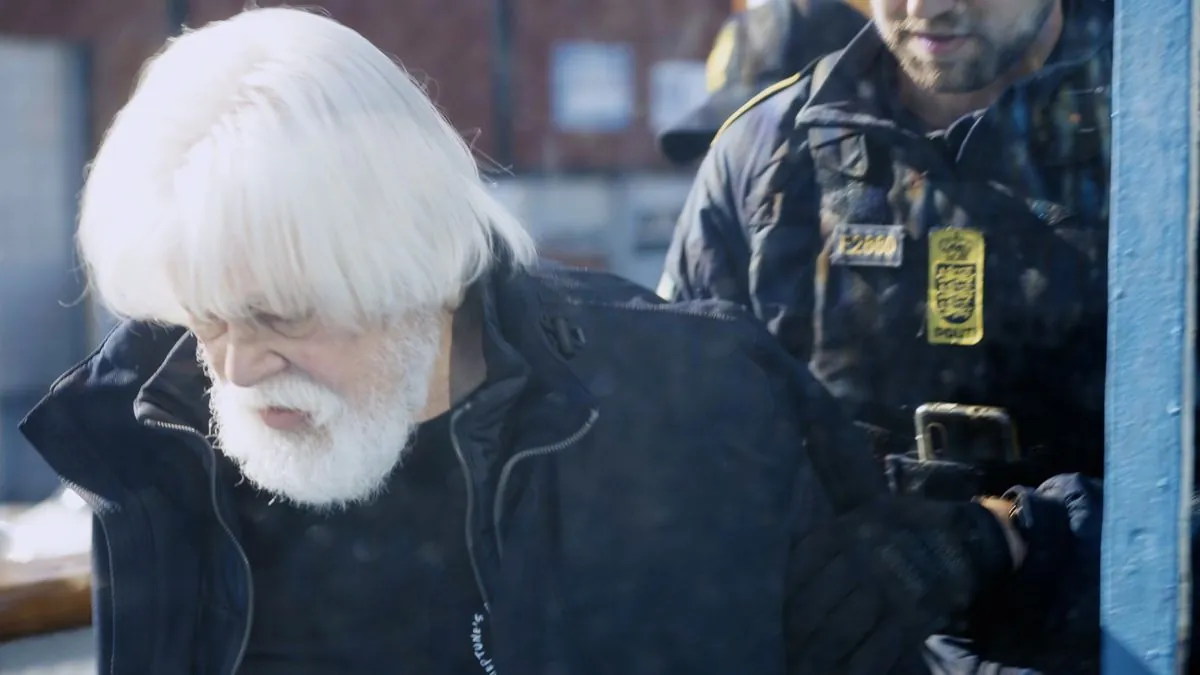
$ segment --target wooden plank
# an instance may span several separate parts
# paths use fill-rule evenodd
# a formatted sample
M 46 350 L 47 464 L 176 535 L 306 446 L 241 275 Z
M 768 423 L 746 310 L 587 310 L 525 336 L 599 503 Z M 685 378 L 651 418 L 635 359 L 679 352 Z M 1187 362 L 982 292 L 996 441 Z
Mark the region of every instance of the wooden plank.
M 89 625 L 91 621 L 91 566 L 89 553 L 25 562 L 0 560 L 0 642 Z M 0 506 L 0 521 L 13 519 L 29 507 Z
M 90 556 L 85 554 L 23 563 L 0 561 L 0 641 L 89 625 L 91 618 L 91 601 Z
M 1196 34 L 1197 3 L 1174 0 L 1117 0 L 1113 102 L 1113 156 L 1109 266 L 1110 274 L 1106 411 L 1106 487 L 1101 589 L 1104 673 L 1172 675 L 1181 672 L 1187 653 L 1190 599 L 1189 501 L 1193 478 L 1194 343 L 1196 326 L 1195 285 L 1197 155 Z

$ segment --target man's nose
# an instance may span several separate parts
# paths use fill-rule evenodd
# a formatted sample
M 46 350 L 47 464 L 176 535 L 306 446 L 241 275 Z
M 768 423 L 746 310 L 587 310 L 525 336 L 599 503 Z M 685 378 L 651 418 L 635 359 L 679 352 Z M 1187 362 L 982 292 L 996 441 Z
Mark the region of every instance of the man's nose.
M 959 0 L 907 0 L 907 14 L 909 18 L 930 19 L 939 16 L 953 10 Z
M 252 387 L 282 372 L 287 366 L 286 360 L 271 348 L 267 342 L 252 334 L 231 331 L 225 350 L 223 362 L 223 375 L 227 382 L 240 387 Z

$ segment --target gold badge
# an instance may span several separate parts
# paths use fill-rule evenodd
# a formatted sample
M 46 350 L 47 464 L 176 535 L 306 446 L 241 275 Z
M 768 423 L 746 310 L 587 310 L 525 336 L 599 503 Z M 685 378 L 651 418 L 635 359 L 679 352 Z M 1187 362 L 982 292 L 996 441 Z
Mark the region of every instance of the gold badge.
M 929 232 L 929 267 L 927 313 L 927 337 L 930 344 L 972 346 L 982 341 L 984 329 L 983 314 L 985 247 L 983 235 L 979 231 L 961 228 L 942 228 Z

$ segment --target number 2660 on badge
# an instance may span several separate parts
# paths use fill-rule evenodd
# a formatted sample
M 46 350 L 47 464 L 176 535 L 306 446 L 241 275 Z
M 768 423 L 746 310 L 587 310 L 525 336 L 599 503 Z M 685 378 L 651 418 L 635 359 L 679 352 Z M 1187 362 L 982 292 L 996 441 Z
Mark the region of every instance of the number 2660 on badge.
M 878 267 L 900 267 L 903 259 L 904 229 L 902 225 L 869 225 L 841 224 L 836 227 L 832 235 L 829 262 L 834 265 Z

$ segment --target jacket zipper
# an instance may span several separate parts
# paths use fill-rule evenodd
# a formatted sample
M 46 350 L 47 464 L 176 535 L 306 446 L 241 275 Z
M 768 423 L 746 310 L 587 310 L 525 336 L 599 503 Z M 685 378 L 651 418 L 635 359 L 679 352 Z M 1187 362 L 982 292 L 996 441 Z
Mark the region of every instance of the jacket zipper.
M 64 487 L 80 496 L 88 506 L 93 518 L 92 528 L 103 527 L 102 523 L 96 515 L 100 510 L 100 506 L 105 502 L 99 496 L 70 479 L 62 478 L 61 481 Z M 112 675 L 114 666 L 111 653 L 106 668 L 98 663 L 98 672 L 106 672 Z M 90 566 L 93 576 L 95 572 L 94 558 L 97 552 L 93 548 L 90 553 L 93 562 Z M 102 553 L 108 558 L 110 552 L 107 550 Z M 103 580 L 111 585 L 111 578 Z
M 462 414 L 470 410 L 472 406 L 472 402 L 468 402 L 451 414 L 450 431 L 451 441 L 462 470 L 466 489 L 467 507 L 464 529 L 466 545 L 469 559 L 476 584 L 484 603 L 484 608 L 490 615 L 490 599 L 482 579 L 476 557 L 473 539 L 473 519 L 475 505 L 474 486 L 469 467 L 459 441 L 457 431 L 458 422 Z
M 236 675 L 245 656 L 250 638 L 254 612 L 254 596 L 252 570 L 246 554 L 226 521 L 222 515 L 217 496 L 218 485 L 215 452 L 208 440 L 193 428 L 184 425 L 162 422 L 155 420 L 144 420 L 144 424 L 158 429 L 183 433 L 197 438 L 202 442 L 209 453 L 213 468 L 210 472 L 210 499 L 217 521 L 234 546 L 241 560 L 247 581 L 247 606 L 245 626 L 239 648 L 232 668 L 227 675 Z
M 80 496 L 88 506 L 93 515 L 96 513 L 105 501 L 93 492 L 81 486 L 77 483 L 69 479 L 61 478 L 60 481 L 64 487 Z
M 554 454 L 562 451 L 574 445 L 584 438 L 592 429 L 599 416 L 599 411 L 594 408 L 590 410 L 589 417 L 581 427 L 565 439 L 553 444 L 528 449 L 515 454 L 504 465 L 501 472 L 493 505 L 493 527 L 495 539 L 499 556 L 503 558 L 503 545 L 501 537 L 501 508 L 505 491 L 513 470 L 518 463 L 529 458 Z
M 493 503 L 493 529 L 498 555 L 503 558 L 503 544 L 501 538 L 501 508 L 505 491 L 513 470 L 519 462 L 532 457 L 554 454 L 569 448 L 584 438 L 592 429 L 599 417 L 599 411 L 593 408 L 584 424 L 568 437 L 556 443 L 524 450 L 511 457 L 502 469 Z M 484 603 L 485 610 L 490 613 L 490 600 L 478 565 L 473 538 L 473 528 L 475 501 L 475 491 L 468 464 L 458 438 L 457 427 L 461 415 L 470 410 L 473 405 L 469 402 L 452 413 L 450 427 L 451 441 L 463 472 L 467 495 L 467 512 L 465 522 L 465 541 L 475 581 Z M 668 304 L 631 307 L 615 304 L 587 303 L 592 306 L 609 306 L 620 309 L 652 312 L 667 311 L 725 321 L 735 321 L 737 317 L 717 312 L 699 312 Z M 568 286 L 575 282 L 567 277 L 555 274 L 551 274 L 541 277 L 562 286 Z

